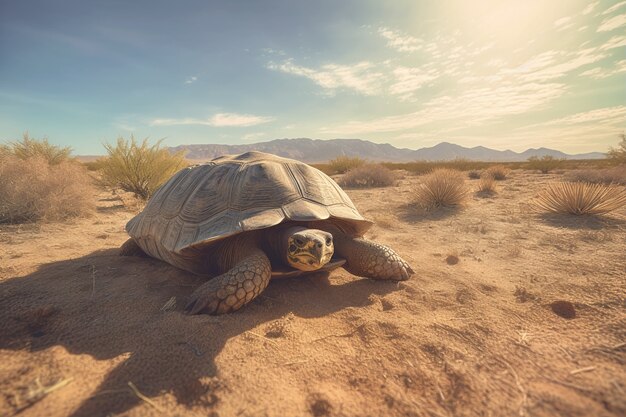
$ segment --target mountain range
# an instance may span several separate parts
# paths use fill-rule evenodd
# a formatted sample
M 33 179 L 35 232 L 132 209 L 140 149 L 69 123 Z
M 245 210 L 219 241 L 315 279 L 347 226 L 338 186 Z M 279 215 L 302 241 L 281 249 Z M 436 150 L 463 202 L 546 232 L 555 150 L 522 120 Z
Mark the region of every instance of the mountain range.
M 266 152 L 311 163 L 326 162 L 339 156 L 357 157 L 373 161 L 404 162 L 420 160 L 441 161 L 462 158 L 473 160 L 507 162 L 524 161 L 533 156 L 540 157 L 546 155 L 566 159 L 601 159 L 605 157 L 605 153 L 595 152 L 570 155 L 557 150 L 545 148 L 532 148 L 520 153 L 509 150 L 501 151 L 480 146 L 469 148 L 446 142 L 442 142 L 432 147 L 426 147 L 415 150 L 404 148 L 397 148 L 389 144 L 379 144 L 369 141 L 358 139 L 346 139 L 318 140 L 305 138 L 295 139 L 277 139 L 269 141 L 242 145 L 208 144 L 202 144 L 182 145 L 169 148 L 171 152 L 186 150 L 186 159 L 204 161 L 226 154 L 236 154 L 252 151 L 259 151 Z

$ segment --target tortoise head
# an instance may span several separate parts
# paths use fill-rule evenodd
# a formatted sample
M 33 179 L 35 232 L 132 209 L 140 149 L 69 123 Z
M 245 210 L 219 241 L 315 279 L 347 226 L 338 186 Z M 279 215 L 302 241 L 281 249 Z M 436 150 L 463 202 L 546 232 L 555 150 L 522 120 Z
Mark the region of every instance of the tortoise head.
M 304 271 L 313 271 L 319 269 L 329 262 L 334 253 L 333 238 L 331 234 L 322 230 L 299 228 L 294 228 L 288 233 L 287 242 L 287 261 L 291 267 Z

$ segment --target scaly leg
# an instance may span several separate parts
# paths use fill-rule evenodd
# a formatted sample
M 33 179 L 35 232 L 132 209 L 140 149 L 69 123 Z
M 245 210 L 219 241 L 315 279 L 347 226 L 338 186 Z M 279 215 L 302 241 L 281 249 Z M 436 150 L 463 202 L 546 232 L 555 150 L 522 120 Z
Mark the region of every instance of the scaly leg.
M 344 266 L 346 270 L 354 275 L 383 280 L 394 280 L 398 281 L 407 280 L 414 272 L 410 265 L 404 260 L 392 249 L 384 245 L 362 238 L 353 238 L 341 233 L 334 233 L 335 253 L 344 258 L 348 261 Z
M 131 256 L 146 257 L 148 256 L 139 246 L 133 238 L 130 238 L 120 247 L 119 256 Z
M 210 314 L 222 314 L 237 310 L 259 295 L 268 285 L 271 275 L 271 266 L 268 258 L 263 251 L 257 249 L 238 262 L 228 271 L 210 280 L 196 289 L 190 297 L 190 300 L 185 309 L 188 314 L 196 314 L 202 312 Z

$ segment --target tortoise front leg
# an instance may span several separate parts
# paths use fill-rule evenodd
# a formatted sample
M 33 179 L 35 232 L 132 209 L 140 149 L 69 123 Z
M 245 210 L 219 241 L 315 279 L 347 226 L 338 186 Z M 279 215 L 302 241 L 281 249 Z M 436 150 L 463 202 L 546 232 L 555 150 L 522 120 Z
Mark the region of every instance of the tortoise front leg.
M 334 236 L 335 253 L 347 260 L 344 266 L 346 270 L 354 275 L 383 280 L 394 280 L 398 281 L 407 280 L 414 272 L 410 265 L 404 260 L 392 249 L 384 245 L 362 238 L 353 238 L 341 233 L 335 233 Z
M 229 270 L 223 274 L 210 280 L 196 289 L 190 297 L 190 300 L 185 309 L 188 314 L 196 314 L 202 312 L 210 314 L 222 314 L 237 310 L 260 294 L 268 285 L 271 275 L 271 266 L 268 258 L 263 251 L 257 249 L 238 262 Z

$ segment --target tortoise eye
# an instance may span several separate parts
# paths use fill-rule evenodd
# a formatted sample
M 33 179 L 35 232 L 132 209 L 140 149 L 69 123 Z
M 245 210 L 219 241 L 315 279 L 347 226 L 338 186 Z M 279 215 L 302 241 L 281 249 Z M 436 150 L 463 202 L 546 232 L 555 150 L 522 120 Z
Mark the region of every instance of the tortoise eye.
M 332 239 L 333 238 L 329 237 L 327 238 L 326 239 L 326 245 L 329 246 L 330 246 L 331 242 L 332 244 Z

